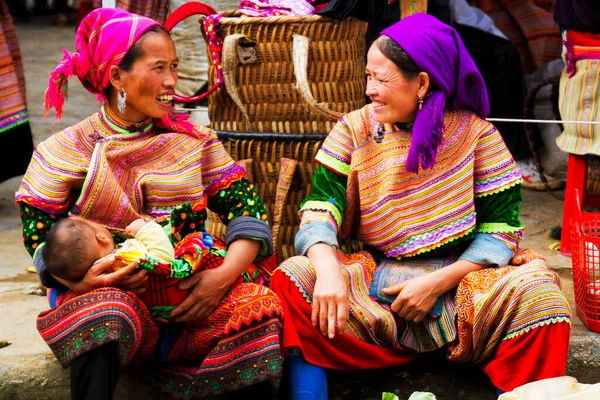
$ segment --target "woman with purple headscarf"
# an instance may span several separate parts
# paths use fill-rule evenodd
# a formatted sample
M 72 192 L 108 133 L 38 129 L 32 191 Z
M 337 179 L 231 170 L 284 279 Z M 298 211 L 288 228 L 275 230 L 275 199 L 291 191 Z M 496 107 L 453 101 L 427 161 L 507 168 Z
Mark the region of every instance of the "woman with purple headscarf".
M 547 269 L 543 257 L 517 246 L 524 230 L 519 220 L 522 178 L 497 129 L 484 119 L 489 113 L 488 95 L 482 78 L 456 31 L 429 15 L 415 14 L 384 30 L 367 53 L 367 93 L 372 103 L 343 117 L 329 134 L 316 158 L 318 165 L 314 175 L 312 192 L 301 206 L 301 225 L 295 243 L 298 256 L 285 261 L 275 272 L 270 285 L 284 303 L 283 345 L 292 398 L 327 398 L 324 368 L 347 370 L 383 368 L 407 363 L 422 353 L 444 348 L 449 360 L 457 362 L 471 361 L 480 364 L 498 391 L 508 391 L 527 382 L 564 375 L 570 332 L 570 311 L 560 288 L 557 274 Z M 337 237 L 360 240 L 364 250 L 354 254 L 343 254 Z

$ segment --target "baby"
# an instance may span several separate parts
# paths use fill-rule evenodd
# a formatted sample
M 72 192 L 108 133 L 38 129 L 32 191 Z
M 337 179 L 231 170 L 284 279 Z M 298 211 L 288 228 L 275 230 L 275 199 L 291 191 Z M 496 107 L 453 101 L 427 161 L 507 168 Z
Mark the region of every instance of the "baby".
M 60 220 L 51 228 L 47 236 L 42 255 L 49 272 L 54 276 L 71 281 L 80 281 L 91 266 L 97 261 L 114 253 L 116 259 L 125 262 L 120 255 L 126 252 L 128 259 L 132 253 L 141 256 L 150 255 L 162 263 L 169 264 L 174 258 L 174 249 L 170 242 L 169 237 L 160 225 L 153 221 L 146 221 L 142 219 L 135 220 L 125 228 L 126 232 L 134 238 L 116 246 L 112 235 L 105 226 L 79 217 L 69 217 Z M 115 270 L 120 268 L 115 266 Z
M 146 268 L 151 273 L 146 285 L 147 290 L 139 296 L 149 309 L 153 317 L 169 318 L 171 310 L 182 302 L 189 292 L 178 289 L 175 280 L 183 278 L 199 270 L 200 258 L 207 254 L 214 242 L 210 234 L 203 232 L 190 233 L 174 248 L 164 228 L 152 220 L 137 219 L 125 228 L 126 232 L 134 237 L 116 245 L 112 235 L 105 226 L 79 217 L 69 217 L 60 220 L 52 226 L 47 236 L 45 245 L 42 251 L 42 257 L 49 271 L 53 276 L 71 281 L 80 281 L 91 266 L 99 260 L 108 256 L 115 256 L 114 271 L 133 262 L 139 262 L 141 268 Z M 188 256 L 194 254 L 193 260 Z M 182 264 L 189 268 L 181 268 Z

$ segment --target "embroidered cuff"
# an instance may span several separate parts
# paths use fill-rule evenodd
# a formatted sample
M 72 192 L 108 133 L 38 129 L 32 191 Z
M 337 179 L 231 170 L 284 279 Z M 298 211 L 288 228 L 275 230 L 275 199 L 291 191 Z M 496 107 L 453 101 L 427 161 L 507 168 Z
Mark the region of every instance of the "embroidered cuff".
M 263 221 L 253 217 L 245 216 L 240 216 L 231 220 L 227 226 L 225 237 L 225 243 L 227 247 L 237 239 L 244 238 L 257 240 L 261 242 L 261 247 L 258 256 L 254 259 L 258 261 L 268 257 L 273 254 L 273 243 L 271 231 L 268 225 Z
M 301 226 L 295 237 L 295 244 L 296 254 L 305 256 L 309 248 L 318 243 L 326 243 L 333 247 L 338 247 L 337 234 L 333 226 L 327 223 L 318 221 L 319 222 L 314 222 Z
M 62 289 L 65 287 L 60 283 L 49 273 L 47 269 L 44 261 L 42 257 L 42 249 L 44 246 L 43 242 L 36 250 L 33 257 L 33 263 L 35 267 L 41 282 L 43 286 L 53 288 L 57 288 Z
M 489 234 L 483 233 L 478 233 L 465 252 L 458 258 L 476 263 L 490 266 L 494 265 L 498 267 L 503 267 L 507 265 L 514 254 L 513 252 L 505 243 Z

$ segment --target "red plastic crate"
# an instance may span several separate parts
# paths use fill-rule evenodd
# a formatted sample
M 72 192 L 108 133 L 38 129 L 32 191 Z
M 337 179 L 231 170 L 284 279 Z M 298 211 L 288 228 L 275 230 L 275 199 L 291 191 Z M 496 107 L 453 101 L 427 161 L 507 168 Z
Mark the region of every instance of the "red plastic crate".
M 588 329 L 595 332 L 600 332 L 600 212 L 582 212 L 581 207 L 577 198 L 575 216 L 571 221 L 571 249 L 574 290 L 577 315 Z

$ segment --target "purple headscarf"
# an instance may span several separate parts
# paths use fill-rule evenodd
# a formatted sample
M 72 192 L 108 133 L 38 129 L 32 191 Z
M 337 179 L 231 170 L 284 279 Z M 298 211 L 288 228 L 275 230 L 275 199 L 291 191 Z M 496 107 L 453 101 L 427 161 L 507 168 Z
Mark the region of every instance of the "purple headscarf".
M 412 132 L 412 137 L 406 167 L 408 171 L 417 173 L 419 168 L 428 169 L 433 167 L 438 147 L 441 142 L 444 125 L 444 109 L 447 107 L 454 110 L 467 109 L 473 111 L 481 118 L 486 118 L 490 111 L 488 96 L 484 81 L 473 60 L 467 51 L 456 30 L 427 14 L 414 14 L 383 30 L 381 34 L 389 36 L 411 57 L 421 71 L 427 72 L 430 79 L 430 93 L 424 98 L 423 109 L 418 111 Z

